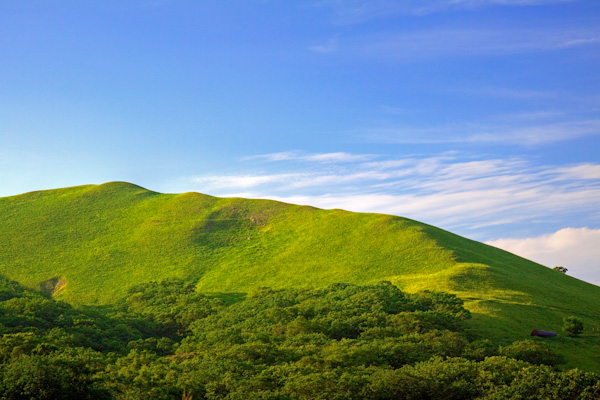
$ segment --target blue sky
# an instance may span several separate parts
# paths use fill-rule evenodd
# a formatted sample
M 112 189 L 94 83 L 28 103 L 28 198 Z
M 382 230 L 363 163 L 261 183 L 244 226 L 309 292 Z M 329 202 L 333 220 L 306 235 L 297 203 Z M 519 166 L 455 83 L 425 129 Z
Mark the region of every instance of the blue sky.
M 487 241 L 550 266 L 565 265 L 574 276 L 599 284 L 600 276 L 600 210 L 600 2 L 568 0 L 292 1 L 44 1 L 0 1 L 0 197 L 36 190 L 118 180 L 129 181 L 159 192 L 197 191 L 213 195 L 276 199 L 321 207 L 394 214 L 416 219 L 480 241 Z

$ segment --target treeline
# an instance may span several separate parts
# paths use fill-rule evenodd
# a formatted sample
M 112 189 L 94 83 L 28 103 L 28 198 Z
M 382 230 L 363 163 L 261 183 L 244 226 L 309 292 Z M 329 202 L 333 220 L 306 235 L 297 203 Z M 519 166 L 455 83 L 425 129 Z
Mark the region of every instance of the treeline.
M 407 294 L 387 282 L 366 286 L 335 284 L 323 289 L 262 289 L 228 305 L 221 299 L 197 293 L 192 286 L 176 280 L 144 284 L 131 289 L 127 298 L 110 307 L 72 307 L 0 277 L 0 399 L 373 399 L 600 399 L 600 375 L 573 370 L 562 373 L 555 369 L 562 359 L 539 340 L 524 340 L 503 347 L 486 340 L 469 340 L 462 323 L 470 316 L 456 296 L 438 292 Z

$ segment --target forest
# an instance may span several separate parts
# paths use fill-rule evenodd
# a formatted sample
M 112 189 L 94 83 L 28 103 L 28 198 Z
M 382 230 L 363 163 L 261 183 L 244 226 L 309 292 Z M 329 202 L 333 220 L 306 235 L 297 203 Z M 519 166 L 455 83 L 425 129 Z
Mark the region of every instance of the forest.
M 389 282 L 367 285 L 336 283 L 323 288 L 259 289 L 251 293 L 199 293 L 191 282 L 175 279 L 141 284 L 131 288 L 125 297 L 108 306 L 74 306 L 54 299 L 42 291 L 32 290 L 6 278 L 0 278 L 0 399 L 402 399 L 600 399 L 600 375 L 578 370 L 559 370 L 562 359 L 545 344 L 542 338 L 525 339 L 511 343 L 496 343 L 467 330 L 464 323 L 470 316 L 461 299 L 452 294 L 437 292 L 405 293 Z

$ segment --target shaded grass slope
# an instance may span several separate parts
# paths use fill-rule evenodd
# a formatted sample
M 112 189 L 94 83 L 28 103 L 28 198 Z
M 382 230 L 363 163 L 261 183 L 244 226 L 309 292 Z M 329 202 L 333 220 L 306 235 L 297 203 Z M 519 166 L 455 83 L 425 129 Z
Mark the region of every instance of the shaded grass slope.
M 48 291 L 55 297 L 75 304 L 107 304 L 125 295 L 127 289 L 138 283 L 175 277 L 197 282 L 198 290 L 206 292 L 243 293 L 265 285 L 276 288 L 297 286 L 322 287 L 334 282 L 365 284 L 388 280 L 406 291 L 441 290 L 459 294 L 473 314 L 470 324 L 474 334 L 508 342 L 526 337 L 533 328 L 560 331 L 564 315 L 575 315 L 584 321 L 586 332 L 582 338 L 574 339 L 563 335 L 550 343 L 567 358 L 568 366 L 600 371 L 600 288 L 565 275 L 506 252 L 409 219 L 381 214 L 352 213 L 340 210 L 325 210 L 271 201 L 213 197 L 197 193 L 161 194 L 124 182 L 102 184 L 35 192 L 0 199 L 0 273 L 29 287 Z

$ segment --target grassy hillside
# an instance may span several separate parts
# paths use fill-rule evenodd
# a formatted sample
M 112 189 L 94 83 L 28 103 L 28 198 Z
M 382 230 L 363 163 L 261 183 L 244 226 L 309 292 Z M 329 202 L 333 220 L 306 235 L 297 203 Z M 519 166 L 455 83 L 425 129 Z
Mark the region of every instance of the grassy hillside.
M 0 199 L 0 273 L 33 288 L 41 288 L 68 302 L 84 304 L 109 303 L 122 295 L 135 283 L 179 277 L 195 281 L 200 291 L 243 293 L 256 287 L 323 286 L 333 282 L 366 283 L 388 280 L 407 291 L 434 289 L 452 292 L 464 298 L 473 314 L 471 328 L 479 335 L 510 341 L 526 337 L 533 328 L 561 331 L 563 315 L 576 315 L 584 321 L 587 333 L 575 340 L 562 335 L 550 343 L 568 358 L 568 366 L 600 371 L 600 333 L 594 330 L 600 328 L 600 287 L 588 284 L 503 251 L 412 220 L 382 214 L 363 214 L 292 205 L 272 201 L 217 198 L 196 193 L 176 194 L 159 194 L 128 183 L 115 182 L 97 186 L 93 185 L 29 193 Z

